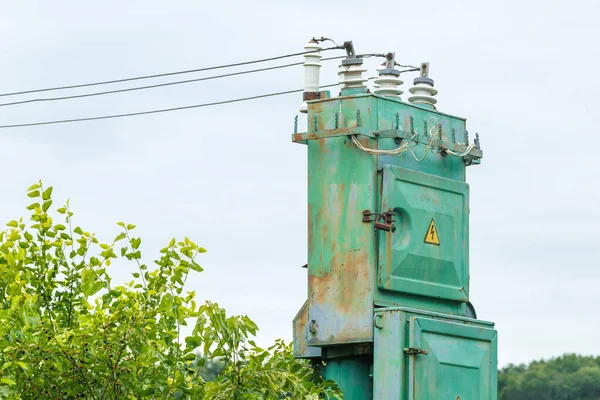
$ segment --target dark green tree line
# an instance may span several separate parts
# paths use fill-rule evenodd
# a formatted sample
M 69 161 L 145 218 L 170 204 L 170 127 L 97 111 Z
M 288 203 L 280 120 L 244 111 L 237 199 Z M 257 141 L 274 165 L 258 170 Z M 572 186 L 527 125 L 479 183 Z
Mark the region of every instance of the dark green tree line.
M 593 357 L 569 354 L 546 361 L 534 361 L 527 365 L 510 365 L 500 370 L 498 378 L 499 400 L 600 400 L 600 357 Z

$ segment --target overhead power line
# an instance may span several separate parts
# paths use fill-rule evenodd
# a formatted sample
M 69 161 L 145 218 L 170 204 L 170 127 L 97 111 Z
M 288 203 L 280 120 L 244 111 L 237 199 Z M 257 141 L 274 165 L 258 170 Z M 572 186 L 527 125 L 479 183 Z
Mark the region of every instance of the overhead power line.
M 0 103 L 0 107 L 24 104 L 37 102 L 56 101 L 88 97 L 112 94 L 163 87 L 168 86 L 184 84 L 222 78 L 265 71 L 285 68 L 304 64 L 304 62 L 293 63 L 256 69 L 206 77 L 151 85 L 143 86 L 107 91 L 88 93 L 83 94 L 66 96 L 45 98 L 38 98 L 12 102 L 6 103 Z M 335 57 L 324 58 L 320 61 L 325 61 L 346 58 L 345 56 L 339 56 Z
M 222 65 L 173 72 L 141 76 L 111 80 L 87 83 L 39 89 L 35 89 L 9 93 L 0 93 L 0 97 L 34 93 L 57 90 L 78 88 L 125 82 L 146 79 L 192 73 L 240 66 L 277 60 L 311 53 L 315 51 L 305 51 L 303 52 L 295 53 L 261 59 Z M 327 51 L 331 50 L 344 49 L 343 45 L 333 47 L 325 48 L 319 51 Z
M 294 93 L 303 92 L 304 89 L 299 89 L 295 90 L 292 90 L 254 96 L 207 103 L 184 106 L 171 108 L 145 111 L 139 112 L 109 115 L 83 118 L 36 122 L 32 123 L 5 125 L 0 125 L 0 129 L 26 127 L 67 123 L 108 119 L 137 116 L 160 113 L 184 110 L 218 105 L 245 101 L 269 97 L 289 94 Z M 337 83 L 323 86 L 319 88 L 326 88 L 340 85 Z

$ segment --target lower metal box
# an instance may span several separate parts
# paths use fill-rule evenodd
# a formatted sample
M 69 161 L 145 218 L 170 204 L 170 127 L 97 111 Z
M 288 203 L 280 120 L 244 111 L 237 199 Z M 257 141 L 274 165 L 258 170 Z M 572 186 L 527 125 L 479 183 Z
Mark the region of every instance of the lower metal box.
M 493 328 L 493 323 L 468 318 L 403 308 L 383 308 L 375 312 L 374 361 L 374 399 L 427 400 L 447 399 L 452 400 L 496 400 L 497 372 L 497 333 Z

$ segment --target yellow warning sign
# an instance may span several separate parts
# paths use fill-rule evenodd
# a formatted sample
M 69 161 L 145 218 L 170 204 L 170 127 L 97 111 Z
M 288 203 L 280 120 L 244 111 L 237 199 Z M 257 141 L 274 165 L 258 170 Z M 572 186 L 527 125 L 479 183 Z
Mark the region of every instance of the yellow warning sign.
M 428 229 L 425 236 L 424 242 L 428 244 L 431 244 L 439 246 L 440 244 L 437 228 L 436 228 L 434 220 L 432 219 Z

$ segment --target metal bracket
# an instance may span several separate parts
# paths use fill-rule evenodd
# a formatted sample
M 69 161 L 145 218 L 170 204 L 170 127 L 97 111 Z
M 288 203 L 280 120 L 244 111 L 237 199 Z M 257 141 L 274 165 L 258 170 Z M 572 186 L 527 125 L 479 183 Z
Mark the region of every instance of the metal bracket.
M 386 231 L 391 232 L 395 231 L 395 227 L 393 226 L 393 222 L 397 222 L 393 219 L 394 213 L 390 210 L 383 213 L 373 213 L 369 210 L 364 210 L 362 213 L 362 221 L 367 223 L 374 222 L 374 228 L 377 229 Z
M 352 41 L 345 41 L 343 45 L 343 47 L 346 51 L 347 55 L 347 58 L 350 59 L 356 58 L 354 46 Z
M 414 348 L 410 347 L 412 348 L 405 348 L 403 349 L 404 353 L 411 355 L 416 355 L 423 354 L 421 355 L 426 355 L 429 353 L 425 350 L 420 348 Z

